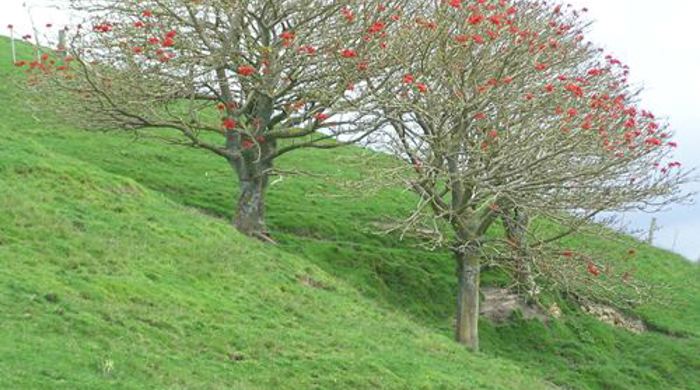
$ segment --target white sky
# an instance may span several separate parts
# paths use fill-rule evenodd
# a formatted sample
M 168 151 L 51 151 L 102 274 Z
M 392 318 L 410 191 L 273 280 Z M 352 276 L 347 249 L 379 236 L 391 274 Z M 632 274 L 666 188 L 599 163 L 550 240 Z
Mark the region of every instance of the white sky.
M 631 67 L 631 81 L 645 87 L 642 97 L 643 105 L 658 115 L 668 116 L 680 146 L 676 152 L 677 158 L 687 167 L 700 167 L 700 82 L 700 41 L 697 31 L 697 17 L 700 12 L 700 0 L 569 0 L 573 5 L 589 7 L 589 16 L 595 20 L 590 38 L 594 42 L 620 58 Z M 657 235 L 656 244 L 669 249 L 674 248 L 678 252 L 693 260 L 700 259 L 700 205 L 687 206 L 673 206 L 669 212 L 656 215 L 662 228 Z M 647 229 L 653 216 L 644 214 L 624 216 L 633 228 Z M 696 183 L 687 187 L 688 191 L 700 191 L 700 185 Z
M 700 13 L 700 1 L 692 0 L 571 0 L 566 2 L 590 9 L 589 16 L 595 20 L 590 39 L 631 66 L 631 81 L 646 87 L 642 97 L 644 107 L 661 116 L 668 116 L 676 133 L 676 139 L 680 145 L 677 152 L 678 159 L 687 167 L 700 167 L 700 57 L 700 39 L 697 30 L 697 17 Z M 656 215 L 662 228 L 657 235 L 657 245 L 676 251 L 694 260 L 700 258 L 700 206 L 674 206 L 671 211 Z M 8 35 L 7 24 L 14 24 L 16 35 L 33 34 L 25 3 L 32 8 L 32 15 L 37 26 L 41 27 L 50 22 L 57 28 L 63 27 L 70 19 L 66 12 L 46 6 L 56 4 L 56 0 L 0 0 L 0 33 Z M 625 215 L 631 228 L 644 229 L 648 227 L 652 216 L 644 214 Z M 700 191 L 700 184 L 688 186 L 688 190 Z

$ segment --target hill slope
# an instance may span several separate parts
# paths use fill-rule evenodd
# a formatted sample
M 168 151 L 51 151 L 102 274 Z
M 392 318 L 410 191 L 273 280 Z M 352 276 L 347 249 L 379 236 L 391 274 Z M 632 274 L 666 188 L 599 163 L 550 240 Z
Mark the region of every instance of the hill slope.
M 0 388 L 101 388 L 111 384 L 126 388 L 403 388 L 414 387 L 485 388 L 532 388 L 545 386 L 512 364 L 498 359 L 472 356 L 446 338 L 412 322 L 399 312 L 386 311 L 305 259 L 251 241 L 234 232 L 227 224 L 182 207 L 126 178 L 115 176 L 67 157 L 56 155 L 26 139 L 13 139 L 2 133 L 0 147 L 0 258 L 3 264 L 0 274 L 0 312 Z
M 638 259 L 639 277 L 674 287 L 661 300 L 636 310 L 656 331 L 637 336 L 603 324 L 562 303 L 567 315 L 546 325 L 533 321 L 517 321 L 501 327 L 482 321 L 483 353 L 474 357 L 449 341 L 454 291 L 453 263 L 448 252 L 427 252 L 373 232 L 375 223 L 404 215 L 412 207 L 412 196 L 401 189 L 390 189 L 365 197 L 347 192 L 342 183 L 363 177 L 362 165 L 355 164 L 372 156 L 362 149 L 348 148 L 331 153 L 311 151 L 285 157 L 281 166 L 307 171 L 314 175 L 285 176 L 270 189 L 269 222 L 280 246 L 272 249 L 235 234 L 227 224 L 235 194 L 227 165 L 214 156 L 117 133 L 91 134 L 25 115 L 21 98 L 11 93 L 10 83 L 3 83 L 0 134 L 0 283 L 3 320 L 0 324 L 0 387 L 118 387 L 243 388 L 540 388 L 552 382 L 567 388 L 694 388 L 700 381 L 700 268 L 662 250 L 642 247 Z M 573 238 L 566 246 L 622 258 L 629 246 Z M 13 70 L 5 62 L 0 65 L 0 77 L 8 81 Z M 0 40 L 0 54 L 6 56 L 6 40 Z

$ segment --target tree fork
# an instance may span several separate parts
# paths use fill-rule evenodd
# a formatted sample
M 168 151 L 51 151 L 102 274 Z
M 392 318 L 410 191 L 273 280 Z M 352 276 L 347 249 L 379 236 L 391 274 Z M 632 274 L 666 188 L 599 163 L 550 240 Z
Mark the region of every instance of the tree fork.
M 518 289 L 525 287 L 527 293 L 531 298 L 538 294 L 538 288 L 532 274 L 532 268 L 530 260 L 530 250 L 528 246 L 526 235 L 529 225 L 529 215 L 517 206 L 503 211 L 502 217 L 507 239 L 512 246 L 514 256 L 513 260 L 514 264 L 514 269 L 518 283 Z

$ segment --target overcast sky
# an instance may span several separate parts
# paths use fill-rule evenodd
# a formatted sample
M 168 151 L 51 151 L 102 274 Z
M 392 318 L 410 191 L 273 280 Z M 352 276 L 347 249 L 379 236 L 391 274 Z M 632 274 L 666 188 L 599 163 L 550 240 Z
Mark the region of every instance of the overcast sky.
M 678 159 L 688 167 L 700 167 L 700 42 L 697 31 L 697 16 L 700 12 L 700 1 L 693 0 L 568 0 L 567 3 L 589 8 L 589 16 L 595 20 L 590 39 L 631 66 L 631 81 L 646 88 L 642 96 L 643 106 L 662 116 L 668 116 L 680 146 L 677 151 Z M 693 260 L 700 258 L 700 206 L 674 206 L 670 211 L 656 215 L 662 230 L 657 233 L 656 245 L 674 250 Z M 13 24 L 18 35 L 32 33 L 27 10 L 22 4 L 31 6 L 35 24 L 42 27 L 48 22 L 60 27 L 69 23 L 69 16 L 60 10 L 46 7 L 53 0 L 0 0 L 0 27 L 3 35 L 9 34 L 5 26 Z M 649 225 L 652 215 L 640 214 L 623 216 L 633 229 L 646 229 Z M 688 191 L 700 191 L 700 184 L 688 186 Z
M 568 0 L 573 4 L 589 8 L 589 16 L 595 20 L 590 39 L 621 59 L 631 67 L 631 80 L 645 88 L 642 98 L 643 105 L 659 115 L 668 116 L 680 146 L 676 152 L 679 160 L 688 168 L 700 166 L 700 42 L 697 31 L 697 17 L 700 12 L 700 1 L 694 0 Z M 671 211 L 656 215 L 662 228 L 657 234 L 657 245 L 676 251 L 695 261 L 700 257 L 700 205 L 672 207 Z M 633 227 L 646 229 L 649 225 L 652 215 L 639 214 L 625 216 Z M 700 191 L 700 184 L 687 186 L 688 191 Z

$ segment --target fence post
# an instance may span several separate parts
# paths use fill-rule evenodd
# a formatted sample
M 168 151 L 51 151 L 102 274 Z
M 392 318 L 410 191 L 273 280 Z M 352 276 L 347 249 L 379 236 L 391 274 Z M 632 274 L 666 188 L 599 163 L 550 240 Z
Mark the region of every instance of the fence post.
M 65 29 L 61 29 L 60 31 L 59 29 L 57 51 L 59 55 L 61 58 L 65 58 L 67 53 L 66 38 L 66 31 Z
M 10 25 L 9 27 L 10 31 L 11 44 L 12 58 L 13 63 L 17 63 L 16 52 L 15 37 L 14 30 L 14 26 Z
M 648 234 L 647 242 L 649 245 L 653 245 L 654 238 L 654 234 L 657 229 L 657 220 L 654 216 L 654 218 L 652 218 Z

